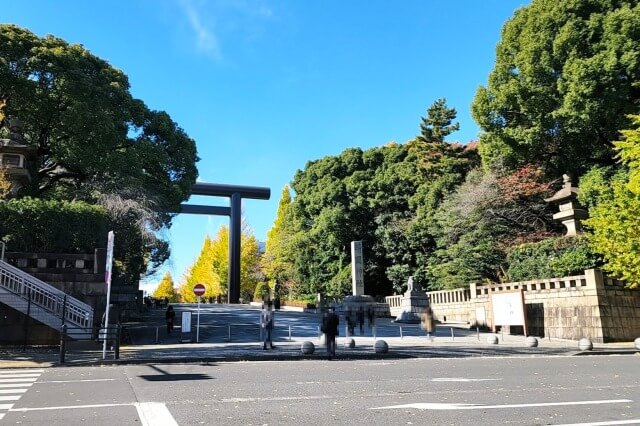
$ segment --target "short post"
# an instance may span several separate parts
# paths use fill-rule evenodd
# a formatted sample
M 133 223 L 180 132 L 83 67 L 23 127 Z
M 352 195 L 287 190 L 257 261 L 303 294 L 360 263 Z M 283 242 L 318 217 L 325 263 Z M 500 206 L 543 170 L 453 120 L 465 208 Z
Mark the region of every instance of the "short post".
M 293 340 L 292 339 L 291 330 L 291 326 L 290 324 L 288 328 L 289 330 L 289 341 Z
M 156 331 L 155 342 L 156 344 L 159 343 L 159 327 L 156 327 Z
M 64 364 L 65 362 L 66 340 L 67 328 L 66 324 L 63 324 L 61 328 L 60 337 L 60 354 L 59 358 L 60 364 Z
M 374 324 L 373 329 L 373 339 L 376 340 L 376 327 Z
M 122 329 L 120 324 L 117 324 L 116 329 L 115 343 L 114 352 L 114 356 L 116 360 L 119 359 L 120 350 L 120 346 L 121 334 Z
M 400 338 L 403 339 L 403 330 L 401 325 L 399 326 Z
M 452 342 L 453 342 L 455 338 L 454 337 L 454 331 L 452 326 L 451 328 L 451 334 Z
M 321 336 L 321 331 L 320 326 L 317 326 L 318 334 L 318 338 L 322 337 Z
M 232 325 L 228 324 L 228 342 L 231 342 L 231 326 Z
M 477 336 L 478 342 L 480 339 L 479 328 L 480 327 L 476 326 Z
M 503 343 L 504 341 L 504 330 L 503 332 L 504 328 L 502 326 L 501 328 L 501 339 Z

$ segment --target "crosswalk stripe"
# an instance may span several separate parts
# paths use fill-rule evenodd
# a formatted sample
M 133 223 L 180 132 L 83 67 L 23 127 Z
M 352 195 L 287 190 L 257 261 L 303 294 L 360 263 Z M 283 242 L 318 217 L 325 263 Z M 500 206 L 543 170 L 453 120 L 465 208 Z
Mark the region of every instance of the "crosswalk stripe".
M 0 389 L 0 394 L 9 394 L 24 393 L 28 390 L 27 389 L 17 388 L 15 389 Z
M 0 374 L 5 373 L 42 373 L 46 370 L 42 369 L 38 369 L 34 368 L 32 369 L 28 368 L 30 369 L 0 369 Z
M 0 388 L 8 388 L 27 387 L 32 386 L 33 383 L 9 383 L 7 384 L 0 384 Z
M 24 373 L 8 374 L 4 374 L 0 373 L 0 380 L 7 378 L 17 378 L 34 377 L 38 377 L 42 374 L 40 373 Z
M 8 396 L 0 396 L 0 401 L 17 401 L 19 398 L 20 400 L 21 395 L 10 395 Z
M 13 407 L 16 401 L 18 401 L 37 380 L 43 373 L 45 369 L 4 369 L 0 371 L 0 411 L 0 421 L 4 418 L 7 411 Z M 11 404 L 6 402 L 12 401 Z

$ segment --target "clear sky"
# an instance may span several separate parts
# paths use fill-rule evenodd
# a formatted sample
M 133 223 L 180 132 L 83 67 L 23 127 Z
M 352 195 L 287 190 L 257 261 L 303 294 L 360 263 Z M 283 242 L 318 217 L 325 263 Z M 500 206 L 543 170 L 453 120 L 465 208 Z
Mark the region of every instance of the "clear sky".
M 303 1 L 299 0 L 112 0 L 108 1 L 56 0 L 2 1 L 0 21 L 20 25 L 41 36 L 52 34 L 71 43 L 78 43 L 128 74 L 132 94 L 153 109 L 166 111 L 196 141 L 199 155 L 199 182 L 271 187 L 272 196 L 270 201 L 247 200 L 243 203 L 244 215 L 259 240 L 263 241 L 274 220 L 281 190 L 308 161 L 337 154 L 349 147 L 371 148 L 391 141 L 404 142 L 418 134 L 420 119 L 434 100 L 445 97 L 449 106 L 457 109 L 461 129 L 449 138 L 465 143 L 477 138 L 478 128 L 471 118 L 470 105 L 478 85 L 485 85 L 493 63 L 502 25 L 526 0 L 406 0 L 402 1 L 354 0 Z M 189 215 L 179 215 L 165 236 L 171 241 L 172 257 L 165 266 L 178 284 L 186 268 L 192 264 L 199 253 L 206 234 L 214 235 L 227 218 Z M 228 206 L 228 200 L 193 197 L 191 202 Z M 152 278 L 144 288 L 152 289 L 161 277 Z

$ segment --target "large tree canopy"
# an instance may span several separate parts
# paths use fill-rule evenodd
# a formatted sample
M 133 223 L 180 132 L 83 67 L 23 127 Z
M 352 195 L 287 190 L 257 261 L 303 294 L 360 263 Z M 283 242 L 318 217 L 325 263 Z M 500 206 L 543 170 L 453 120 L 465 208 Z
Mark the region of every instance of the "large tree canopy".
M 637 0 L 533 0 L 531 5 L 519 9 L 505 25 L 496 52 L 496 61 L 487 86 L 479 88 L 472 106 L 473 116 L 482 128 L 480 151 L 486 166 L 501 164 L 516 168 L 534 160 L 542 162 L 549 176 L 557 177 L 566 172 L 578 177 L 594 164 L 612 164 L 612 141 L 618 140 L 618 132 L 628 126 L 627 114 L 636 112 L 640 98 L 640 5 Z
M 118 194 L 125 198 L 139 198 L 143 196 L 152 203 L 154 210 L 164 212 L 175 211 L 181 201 L 186 199 L 197 176 L 195 164 L 197 160 L 195 142 L 164 112 L 151 110 L 141 101 L 132 97 L 126 75 L 103 60 L 93 55 L 81 45 L 73 45 L 53 36 L 40 37 L 15 25 L 0 25 L 0 99 L 6 117 L 17 117 L 23 122 L 25 143 L 37 146 L 38 157 L 29 194 L 41 197 L 66 198 L 95 198 L 97 194 Z

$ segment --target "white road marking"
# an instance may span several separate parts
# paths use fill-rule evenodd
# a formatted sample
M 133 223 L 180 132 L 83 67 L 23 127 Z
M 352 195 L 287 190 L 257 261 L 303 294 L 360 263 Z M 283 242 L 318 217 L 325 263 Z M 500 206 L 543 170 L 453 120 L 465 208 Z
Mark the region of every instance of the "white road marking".
M 150 402 L 134 403 L 143 426 L 178 426 L 178 425 L 164 403 Z
M 0 373 L 0 381 L 4 379 L 13 378 L 23 378 L 34 377 L 38 377 L 42 374 L 40 373 L 24 373 L 6 374 Z
M 430 381 L 435 382 L 471 382 L 492 381 L 499 381 L 503 379 L 499 378 L 480 378 L 476 379 L 464 378 L 434 378 Z
M 33 383 L 12 383 L 8 384 L 0 384 L 0 388 L 10 388 L 23 387 L 27 387 L 32 386 Z
M 111 378 L 108 378 L 104 379 L 89 379 L 69 380 L 48 381 L 43 381 L 35 383 L 37 384 L 60 383 L 68 383 L 89 382 L 110 381 L 115 381 L 116 379 Z
M 13 389 L 0 389 L 0 394 L 9 394 L 24 393 L 28 390 L 27 389 L 17 388 Z
M 424 410 L 470 410 L 522 408 L 533 407 L 558 406 L 581 405 L 611 404 L 633 402 L 632 400 L 624 399 L 618 400 L 603 400 L 581 401 L 558 402 L 544 403 L 510 404 L 498 405 L 465 404 L 447 403 L 418 403 L 390 406 L 376 407 L 370 409 L 395 409 L 412 408 Z
M 640 424 L 640 419 L 634 419 L 632 420 L 623 420 L 613 421 L 599 422 L 581 423 L 558 425 L 555 426 L 602 426 L 617 425 L 636 424 Z
M 112 403 L 108 404 L 96 404 L 86 405 L 64 406 L 42 407 L 35 407 L 17 408 L 11 409 L 8 411 L 17 412 L 43 411 L 54 410 L 72 409 L 95 408 L 115 407 L 122 406 L 132 406 L 134 403 Z
M 3 374 L 10 374 L 35 373 L 43 373 L 45 369 L 0 369 L 0 375 Z
M 14 404 L 0 404 L 0 409 L 4 410 L 8 410 L 12 408 Z
M 33 377 L 31 378 L 16 378 L 0 379 L 0 383 L 8 383 L 27 382 L 34 382 L 36 381 L 38 377 Z
M 17 401 L 19 398 L 20 400 L 21 395 L 10 395 L 8 396 L 0 396 L 0 401 Z
M 5 415 L 5 413 L 0 413 L 0 421 Z
M 67 406 L 19 408 L 15 408 L 11 409 L 11 405 L 5 408 L 9 411 L 16 412 L 44 411 L 59 410 L 77 409 L 98 408 L 104 408 L 128 406 L 135 406 L 143 426 L 179 426 L 164 403 L 150 402 L 144 402 L 142 403 L 123 403 L 101 404 Z M 4 408 L 1 404 L 0 408 Z

